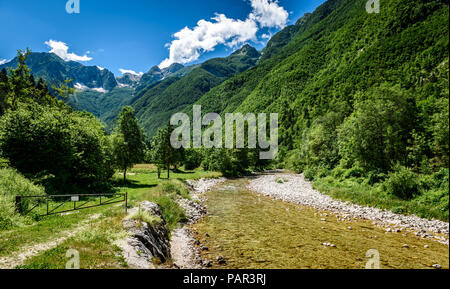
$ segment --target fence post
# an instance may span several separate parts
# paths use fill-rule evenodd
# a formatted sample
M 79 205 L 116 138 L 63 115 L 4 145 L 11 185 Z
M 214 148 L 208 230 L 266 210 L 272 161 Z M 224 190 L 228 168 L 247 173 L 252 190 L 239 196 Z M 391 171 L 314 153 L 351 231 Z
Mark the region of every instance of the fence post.
M 126 191 L 125 196 L 125 211 L 127 215 L 128 200 L 128 194 Z
M 20 214 L 22 214 L 23 213 L 22 208 L 22 196 L 16 196 L 16 201 L 15 205 L 16 207 L 16 211 Z

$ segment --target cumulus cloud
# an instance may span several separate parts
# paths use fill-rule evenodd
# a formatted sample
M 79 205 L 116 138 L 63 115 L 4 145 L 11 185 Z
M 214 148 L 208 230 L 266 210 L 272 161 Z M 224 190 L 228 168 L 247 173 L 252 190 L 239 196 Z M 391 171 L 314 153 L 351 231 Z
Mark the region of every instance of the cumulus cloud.
M 10 61 L 7 61 L 9 60 L 4 59 L 0 59 L 0 65 L 2 65 Z
M 196 60 L 200 57 L 202 53 L 213 51 L 217 45 L 225 45 L 229 47 L 233 47 L 243 44 L 248 41 L 257 41 L 257 33 L 260 28 L 282 28 L 286 26 L 289 14 L 284 8 L 280 6 L 277 0 L 250 0 L 252 11 L 245 20 L 232 19 L 223 14 L 217 14 L 210 21 L 201 19 L 193 29 L 186 27 L 173 35 L 174 39 L 168 46 L 170 51 L 169 58 L 165 59 L 159 66 L 161 69 L 167 67 L 174 63 L 180 63 L 185 64 Z
M 120 69 L 118 70 L 123 74 L 130 74 L 138 76 L 142 76 L 143 74 L 143 72 L 140 72 L 138 73 L 132 70 Z
M 286 25 L 288 20 L 289 14 L 283 7 L 279 6 L 278 1 L 262 0 L 251 0 L 251 4 L 253 11 L 249 16 L 250 19 L 254 19 L 257 23 L 258 22 L 261 28 L 268 27 L 284 28 Z
M 61 58 L 66 61 L 78 61 L 85 62 L 90 61 L 93 59 L 87 55 L 88 51 L 85 55 L 81 56 L 74 53 L 70 53 L 68 52 L 69 48 L 66 43 L 60 41 L 50 40 L 45 42 L 45 44 L 51 48 L 50 53 L 54 53 L 55 54 Z

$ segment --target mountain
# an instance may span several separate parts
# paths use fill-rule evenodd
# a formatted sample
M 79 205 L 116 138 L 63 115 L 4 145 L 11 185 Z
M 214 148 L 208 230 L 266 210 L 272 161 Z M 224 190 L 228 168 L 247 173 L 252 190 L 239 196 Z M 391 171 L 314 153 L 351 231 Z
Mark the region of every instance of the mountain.
M 161 69 L 157 66 L 152 67 L 148 72 L 143 75 L 138 86 L 135 90 L 138 92 L 150 86 L 171 76 L 175 76 L 182 77 L 188 74 L 195 66 L 184 67 L 183 65 L 178 63 L 174 63 L 168 67 Z
M 142 77 L 142 75 L 138 75 L 130 73 L 125 73 L 121 76 L 116 78 L 116 82 L 117 81 L 119 87 L 133 87 L 137 86 L 140 82 Z
M 148 136 L 151 137 L 156 133 L 157 129 L 164 125 L 169 121 L 172 114 L 183 111 L 186 107 L 190 106 L 211 89 L 234 75 L 241 73 L 253 67 L 257 62 L 260 57 L 260 53 L 254 48 L 247 44 L 227 57 L 211 59 L 195 67 L 185 76 L 178 74 L 182 69 L 161 81 L 150 85 L 145 89 L 136 92 L 136 101 L 132 104 L 136 111 L 136 115 Z M 153 71 L 155 76 L 158 70 L 155 68 Z
M 316 120 L 340 106 L 348 108 L 347 114 L 352 113 L 354 101 L 365 96 L 367 92 L 380 87 L 399 87 L 402 93 L 415 95 L 417 103 L 426 107 L 419 107 L 420 115 L 429 121 L 437 100 L 448 93 L 449 27 L 449 14 L 448 1 L 417 0 L 388 0 L 383 2 L 382 14 L 368 14 L 364 8 L 367 0 L 329 0 L 323 4 L 313 13 L 302 18 L 294 26 L 290 26 L 281 31 L 270 40 L 257 66 L 241 74 L 232 77 L 203 95 L 196 103 L 202 105 L 203 113 L 212 112 L 276 112 L 280 114 L 280 138 L 282 150 L 290 150 L 300 146 L 304 140 L 303 136 Z
M 109 91 L 118 86 L 114 74 L 106 69 L 103 69 L 96 66 L 86 66 L 77 62 L 71 61 L 65 61 L 53 53 L 31 53 L 28 57 L 26 61 L 27 66 L 31 69 L 33 75 L 36 79 L 43 78 L 50 86 L 54 85 L 58 86 L 66 80 L 71 79 L 73 80 L 70 86 L 82 89 L 94 89 L 100 91 Z M 0 70 L 7 67 L 17 67 L 17 58 L 14 58 L 12 61 L 0 66 Z

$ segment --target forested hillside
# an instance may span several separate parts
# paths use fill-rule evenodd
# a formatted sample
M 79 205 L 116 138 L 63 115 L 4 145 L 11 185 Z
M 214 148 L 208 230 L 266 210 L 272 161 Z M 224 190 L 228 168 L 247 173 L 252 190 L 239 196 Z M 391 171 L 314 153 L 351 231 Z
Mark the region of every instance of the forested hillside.
M 233 77 L 204 95 L 197 103 L 202 105 L 203 112 L 278 112 L 280 116 L 280 138 L 281 148 L 278 160 L 280 166 L 303 172 L 311 179 L 322 179 L 322 188 L 345 198 L 356 199 L 346 193 L 357 190 L 356 186 L 365 182 L 367 191 L 377 192 L 372 199 L 359 195 L 359 201 L 383 206 L 396 201 L 385 195 L 430 204 L 433 212 L 418 212 L 400 205 L 398 210 L 448 218 L 449 114 L 448 66 L 449 40 L 449 14 L 448 1 L 412 0 L 398 0 L 382 1 L 381 14 L 367 14 L 364 0 L 331 0 L 326 2 L 313 13 L 304 17 L 272 38 L 258 66 L 248 71 Z M 334 188 L 352 187 L 337 193 Z
M 136 97 L 137 101 L 131 105 L 135 108 L 137 116 L 146 133 L 150 137 L 154 136 L 157 130 L 167 124 L 170 119 L 171 115 L 182 111 L 197 101 L 202 96 L 212 88 L 218 85 L 232 76 L 242 72 L 254 66 L 259 58 L 260 54 L 257 50 L 250 46 L 246 45 L 226 58 L 218 58 L 209 60 L 189 72 L 186 76 L 182 77 L 175 75 L 153 85 L 137 93 Z

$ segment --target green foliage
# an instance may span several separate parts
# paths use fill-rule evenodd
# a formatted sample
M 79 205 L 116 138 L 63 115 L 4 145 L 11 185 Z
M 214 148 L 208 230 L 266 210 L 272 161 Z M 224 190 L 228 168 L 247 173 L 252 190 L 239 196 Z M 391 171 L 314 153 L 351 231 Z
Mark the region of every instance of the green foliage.
M 139 126 L 132 107 L 127 106 L 122 109 L 119 118 L 115 134 L 112 137 L 114 156 L 114 162 L 116 166 L 124 172 L 124 181 L 126 181 L 127 170 L 132 168 L 132 166 L 140 162 L 144 159 L 145 147 L 145 138 L 142 130 Z
M 202 162 L 202 155 L 200 151 L 196 149 L 186 149 L 184 155 L 184 160 L 183 164 L 185 169 L 188 170 L 192 170 L 200 167 Z
M 2 156 L 10 161 L 10 165 L 25 175 L 38 179 L 50 192 L 67 193 L 78 190 L 90 191 L 105 189 L 106 183 L 113 173 L 110 161 L 110 147 L 99 122 L 92 115 L 85 113 L 77 113 L 56 108 L 22 105 L 15 111 L 10 111 L 0 119 L 0 152 Z
M 190 194 L 189 190 L 186 185 L 182 182 L 178 180 L 171 180 L 167 181 L 163 181 L 160 185 L 160 189 L 162 193 L 163 192 L 170 195 L 173 194 L 180 196 L 186 199 L 190 199 Z
M 147 223 L 147 224 L 151 226 L 157 223 L 161 223 L 162 219 L 156 216 L 150 215 L 150 213 L 146 211 L 140 210 L 139 209 L 136 213 L 132 214 L 127 217 L 128 220 L 134 220 Z
M 411 170 L 400 165 L 396 165 L 394 171 L 386 181 L 384 185 L 386 188 L 387 193 L 397 197 L 401 199 L 407 200 L 411 199 L 419 193 L 419 187 L 418 176 Z
M 178 150 L 174 149 L 171 144 L 170 138 L 174 128 L 170 124 L 168 127 L 159 129 L 157 135 L 153 138 L 151 146 L 151 158 L 152 163 L 156 164 L 158 168 L 158 177 L 160 177 L 160 173 L 161 169 L 167 169 L 167 177 L 170 178 L 170 166 L 178 162 L 180 156 L 177 152 Z
M 388 170 L 397 162 L 401 162 L 406 166 L 407 151 L 406 149 L 407 141 L 410 137 L 412 128 L 414 121 L 413 117 L 414 109 L 408 100 L 408 96 L 394 88 L 377 88 L 370 93 L 366 100 L 357 103 L 354 113 L 347 119 L 339 130 L 339 150 L 342 156 L 352 160 L 367 169 L 377 169 Z
M 12 68 L 8 67 L 8 72 L 4 67 L 0 73 L 0 116 L 10 109 L 15 110 L 22 103 L 29 103 L 50 106 L 63 106 L 62 102 L 58 101 L 56 97 L 51 96 L 44 81 L 40 78 L 38 82 L 36 83 L 31 71 L 26 64 L 27 56 L 28 58 L 32 51 L 28 50 L 24 52 L 18 49 L 16 60 L 17 64 L 17 68 Z M 67 89 L 68 94 L 71 90 L 62 84 L 60 87 L 61 91 Z
M 0 169 L 0 231 L 9 229 L 29 222 L 29 218 L 23 217 L 16 213 L 15 200 L 15 196 L 36 195 L 43 195 L 44 191 L 42 187 L 36 185 L 13 169 Z M 23 199 L 22 205 L 24 210 L 27 210 L 30 204 L 29 199 Z

